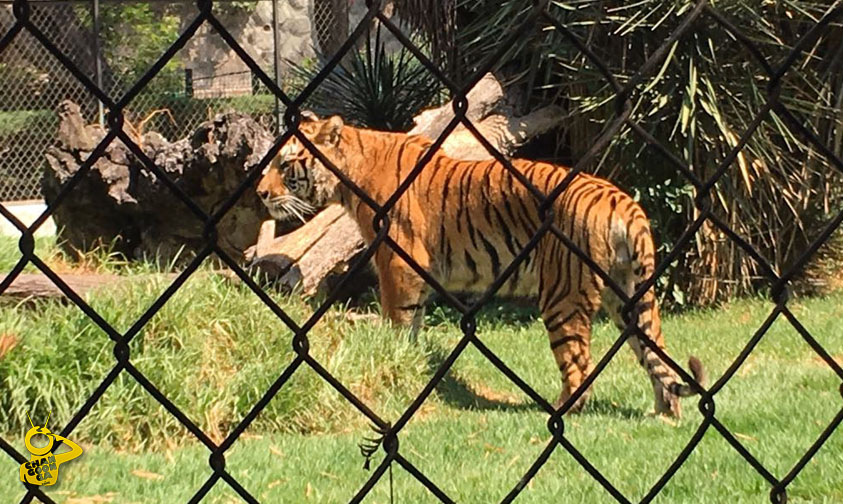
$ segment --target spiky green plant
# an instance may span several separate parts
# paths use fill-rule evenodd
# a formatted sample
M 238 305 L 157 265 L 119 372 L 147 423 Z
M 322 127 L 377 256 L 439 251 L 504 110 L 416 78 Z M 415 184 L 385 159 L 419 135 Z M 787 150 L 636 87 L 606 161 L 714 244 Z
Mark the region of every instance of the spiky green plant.
M 308 99 L 307 106 L 319 115 L 340 114 L 350 123 L 379 130 L 404 131 L 412 127 L 414 117 L 419 111 L 435 102 L 441 93 L 441 86 L 435 77 L 404 48 L 392 52 L 381 39 L 381 30 L 379 25 L 365 40 L 363 48 L 353 52 L 343 65 L 338 65 Z M 316 76 L 321 67 L 301 64 L 291 64 L 292 72 L 300 90 Z
M 664 254 L 697 216 L 694 198 L 709 200 L 715 216 L 728 225 L 764 256 L 776 271 L 785 271 L 843 205 L 840 176 L 825 157 L 780 114 L 771 110 L 713 191 L 701 196 L 664 156 L 625 126 L 592 161 L 590 169 L 618 183 L 638 196 L 653 219 Z M 541 155 L 568 163 L 578 162 L 617 113 L 615 95 L 599 68 L 601 62 L 624 87 L 696 5 L 689 0 L 621 2 L 617 1 L 574 0 L 551 2 L 547 11 L 577 36 L 600 61 L 594 61 L 549 23 L 541 22 L 509 47 L 504 57 L 496 60 L 494 68 L 511 90 L 521 91 L 523 110 L 554 103 L 564 106 L 569 116 L 554 143 L 539 149 Z M 748 50 L 707 11 L 667 50 L 631 93 L 632 119 L 703 179 L 710 178 L 767 103 L 770 76 Z M 838 19 L 799 52 L 796 61 L 781 80 L 780 101 L 838 156 L 843 152 L 843 32 Z M 675 300 L 682 301 L 684 291 L 693 303 L 706 303 L 764 286 L 762 268 L 718 229 L 706 223 L 666 278 L 661 290 L 676 293 Z M 841 2 L 723 0 L 710 4 L 758 48 L 773 69 L 780 65 L 794 45 L 824 15 Z M 533 3 L 513 0 L 498 2 L 464 0 L 457 3 L 459 64 L 469 71 L 480 67 L 498 51 L 501 41 L 529 15 Z M 425 2 L 404 2 L 415 10 Z

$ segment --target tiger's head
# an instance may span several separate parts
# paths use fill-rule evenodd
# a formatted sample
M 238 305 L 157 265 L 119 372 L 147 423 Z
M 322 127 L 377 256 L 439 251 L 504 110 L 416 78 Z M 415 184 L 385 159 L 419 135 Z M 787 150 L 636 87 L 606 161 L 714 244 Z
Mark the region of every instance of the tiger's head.
M 264 171 L 257 187 L 256 192 L 275 220 L 286 220 L 296 218 L 304 222 L 306 216 L 314 213 L 327 204 L 338 200 L 339 179 L 295 137 L 291 137 Z M 341 171 L 345 163 L 345 158 L 340 147 L 341 135 L 344 124 L 342 118 L 335 116 L 321 121 L 313 113 L 303 112 L 299 128 L 304 136 L 327 158 Z

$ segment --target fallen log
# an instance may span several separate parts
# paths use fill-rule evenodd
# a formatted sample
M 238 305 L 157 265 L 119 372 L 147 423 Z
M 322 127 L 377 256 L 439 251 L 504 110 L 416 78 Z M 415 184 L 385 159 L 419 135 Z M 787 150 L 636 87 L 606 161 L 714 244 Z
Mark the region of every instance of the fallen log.
M 3 291 L 2 296 L 16 298 L 62 298 L 66 297 L 63 291 L 47 277 L 42 274 L 23 273 L 18 275 L 10 285 Z M 85 297 L 89 292 L 101 287 L 120 283 L 130 279 L 130 277 L 107 274 L 60 274 L 62 281 L 72 290 L 81 297 Z M 4 282 L 5 278 L 0 278 L 0 284 Z
M 331 205 L 312 218 L 307 224 L 288 234 L 274 238 L 275 220 L 266 221 L 262 227 L 257 244 L 246 251 L 246 259 L 251 261 L 251 267 L 273 281 L 280 290 L 289 291 L 296 289 L 306 296 L 312 296 L 329 291 L 333 280 L 347 271 L 352 261 L 366 247 L 353 219 L 339 205 Z

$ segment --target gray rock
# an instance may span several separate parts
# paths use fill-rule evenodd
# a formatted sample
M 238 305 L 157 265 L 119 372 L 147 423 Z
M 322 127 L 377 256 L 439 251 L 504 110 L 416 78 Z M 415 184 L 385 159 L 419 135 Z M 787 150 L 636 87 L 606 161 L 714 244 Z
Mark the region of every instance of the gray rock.
M 286 33 L 281 34 L 282 40 L 283 40 L 290 36 L 299 37 L 309 36 L 311 31 L 311 23 L 309 19 L 305 17 L 301 17 L 287 20 L 284 26 Z

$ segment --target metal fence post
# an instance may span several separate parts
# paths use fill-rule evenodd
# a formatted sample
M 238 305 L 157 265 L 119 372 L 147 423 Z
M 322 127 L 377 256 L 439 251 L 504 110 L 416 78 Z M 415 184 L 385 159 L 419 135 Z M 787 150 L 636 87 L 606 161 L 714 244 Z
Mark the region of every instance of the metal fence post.
M 189 68 L 184 68 L 184 85 L 185 95 L 188 97 L 193 97 L 194 93 L 193 82 L 193 70 Z
M 98 86 L 101 90 L 103 86 L 102 71 L 102 64 L 99 39 L 100 33 L 99 0 L 92 0 L 93 37 L 93 41 L 95 60 L 96 82 Z M 104 126 L 104 106 L 101 100 L 98 99 L 98 119 L 100 126 Z M 102 90 L 108 93 L 112 90 Z
M 274 81 L 280 89 L 279 52 L 278 27 L 278 11 L 277 0 L 272 0 L 273 50 L 273 59 Z M 280 133 L 281 125 L 281 120 L 280 101 L 277 95 L 274 98 L 274 109 L 275 121 L 274 132 L 276 136 Z

